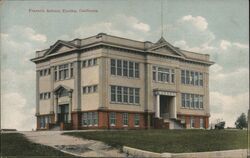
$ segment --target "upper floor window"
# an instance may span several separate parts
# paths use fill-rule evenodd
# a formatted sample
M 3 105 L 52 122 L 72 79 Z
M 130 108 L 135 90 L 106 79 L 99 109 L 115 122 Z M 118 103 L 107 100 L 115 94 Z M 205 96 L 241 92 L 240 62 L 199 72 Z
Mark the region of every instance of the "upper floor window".
M 98 91 L 98 86 L 96 85 L 92 85 L 88 86 L 85 86 L 81 89 L 83 89 L 83 94 L 92 93 L 94 93 Z
M 181 70 L 181 83 L 184 84 L 199 86 L 203 86 L 203 73 L 199 72 L 192 71 L 188 70 Z
M 60 66 L 55 66 L 54 71 L 54 77 L 55 81 L 59 80 L 63 80 L 71 78 L 74 76 L 74 64 L 72 63 L 67 63 L 69 64 L 58 65 Z
M 59 97 L 64 97 L 69 95 L 69 92 L 65 89 L 63 89 L 59 91 L 58 96 Z
M 139 104 L 140 102 L 140 92 L 139 88 L 134 88 L 118 86 L 111 86 L 111 102 L 127 104 Z
M 175 82 L 175 70 L 173 69 L 166 68 L 153 66 L 153 80 L 158 82 L 173 83 Z
M 41 76 L 45 76 L 50 75 L 50 68 L 46 68 L 48 69 L 44 69 L 39 71 L 40 75 Z
M 194 94 L 182 93 L 181 94 L 181 101 L 182 107 L 196 109 L 201 109 L 205 108 L 203 106 L 203 95 Z
M 97 65 L 97 58 L 94 58 L 92 59 L 83 60 L 82 62 L 82 68 L 93 66 Z
M 51 93 L 49 92 L 42 92 L 44 93 L 40 93 L 40 100 L 44 100 L 52 98 L 51 97 Z
M 111 59 L 110 69 L 111 73 L 111 75 L 123 76 L 128 77 L 135 78 L 139 78 L 140 74 L 139 63 L 130 61 L 123 60 L 117 59 Z

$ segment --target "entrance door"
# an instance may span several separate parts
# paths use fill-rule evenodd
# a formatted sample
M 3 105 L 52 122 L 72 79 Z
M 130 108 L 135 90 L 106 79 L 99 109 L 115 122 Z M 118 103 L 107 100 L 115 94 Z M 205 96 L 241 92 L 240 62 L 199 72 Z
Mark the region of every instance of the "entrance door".
M 68 108 L 69 110 L 68 104 L 63 104 L 65 105 L 59 105 L 58 121 L 59 123 L 63 122 L 64 123 L 68 123 L 68 115 L 69 111 Z
M 171 99 L 174 97 L 162 95 L 160 97 L 160 117 L 164 118 L 165 119 L 169 119 L 170 117 L 171 100 Z

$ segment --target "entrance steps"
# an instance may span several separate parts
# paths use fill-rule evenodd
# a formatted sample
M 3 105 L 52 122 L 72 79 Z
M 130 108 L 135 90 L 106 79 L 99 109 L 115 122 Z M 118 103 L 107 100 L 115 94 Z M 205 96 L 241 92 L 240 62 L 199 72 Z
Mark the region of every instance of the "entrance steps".
M 169 129 L 184 129 L 184 127 L 179 120 L 173 119 L 164 119 L 164 123 L 169 123 Z

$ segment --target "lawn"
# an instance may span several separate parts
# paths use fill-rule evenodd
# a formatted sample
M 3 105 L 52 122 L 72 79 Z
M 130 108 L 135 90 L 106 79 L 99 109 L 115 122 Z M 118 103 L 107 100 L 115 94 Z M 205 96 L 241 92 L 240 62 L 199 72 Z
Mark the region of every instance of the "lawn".
M 64 134 L 83 138 L 88 139 L 99 140 L 104 142 L 114 147 L 120 148 L 125 145 L 126 146 L 132 147 L 149 151 L 158 152 L 160 153 L 165 152 L 179 153 L 186 152 L 191 152 L 214 151 L 236 149 L 247 149 L 247 131 L 239 130 L 131 130 L 129 131 L 104 131 L 86 132 L 82 132 L 64 133 Z
M 25 157 L 35 157 L 33 156 L 40 157 L 38 156 L 45 157 L 43 156 L 48 157 L 72 157 L 72 156 L 59 151 L 51 147 L 46 146 L 30 142 L 27 138 L 25 138 L 23 134 L 17 133 L 1 133 L 1 145 L 0 143 L 1 149 L 1 153 L 0 157 L 8 157 L 12 156 Z

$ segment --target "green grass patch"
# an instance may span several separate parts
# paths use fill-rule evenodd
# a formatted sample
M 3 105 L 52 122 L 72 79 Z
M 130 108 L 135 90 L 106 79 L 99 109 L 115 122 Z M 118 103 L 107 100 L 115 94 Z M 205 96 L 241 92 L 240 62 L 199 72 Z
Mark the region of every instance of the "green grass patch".
M 123 146 L 127 146 L 144 150 L 162 153 L 163 152 L 170 152 L 174 153 L 191 152 L 214 151 L 237 149 L 247 149 L 247 131 L 241 130 L 131 130 L 129 131 L 106 131 L 84 132 L 76 132 L 64 133 L 64 134 L 82 138 L 102 141 L 114 147 L 120 148 Z
M 1 133 L 1 157 L 8 157 L 12 156 L 25 157 L 40 157 L 38 156 L 45 157 L 73 157 L 73 156 L 66 154 L 55 149 L 51 147 L 43 145 L 30 142 L 27 138 L 25 138 L 23 134 L 17 133 Z

